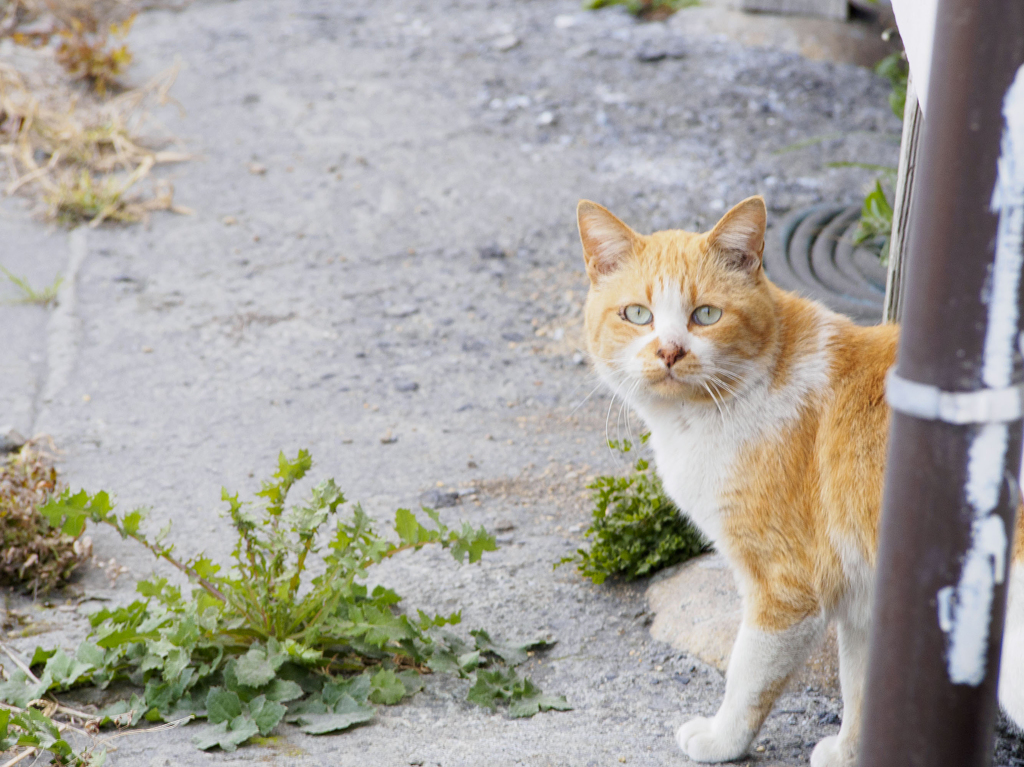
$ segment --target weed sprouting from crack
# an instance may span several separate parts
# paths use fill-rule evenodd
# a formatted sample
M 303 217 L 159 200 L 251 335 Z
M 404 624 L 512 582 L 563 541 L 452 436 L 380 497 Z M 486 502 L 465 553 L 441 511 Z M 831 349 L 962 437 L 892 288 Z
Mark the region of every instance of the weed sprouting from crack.
M 20 292 L 20 297 L 9 302 L 17 304 L 34 304 L 45 308 L 56 302 L 59 290 L 63 282 L 62 276 L 58 274 L 52 283 L 39 290 L 34 289 L 27 279 L 14 274 L 4 266 L 0 265 L 0 272 Z
M 497 549 L 494 538 L 482 528 L 449 528 L 431 508 L 422 510 L 433 525 L 425 527 L 409 509 L 397 510 L 392 531 L 397 541 L 380 536 L 358 503 L 342 514 L 346 499 L 331 478 L 316 485 L 306 503 L 286 506 L 289 491 L 313 466 L 309 453 L 301 450 L 293 460 L 280 455 L 277 471 L 257 494 L 260 504 L 242 502 L 225 490 L 222 494 L 236 539 L 228 568 L 201 554 L 182 560 L 166 542 L 170 525 L 151 538 L 143 532 L 144 511 L 115 514 L 108 494 L 64 491 L 39 510 L 53 526 L 72 538 L 82 534 L 88 522 L 111 526 L 187 576 L 192 585 L 183 589 L 156 575 L 137 584 L 141 599 L 118 609 L 103 609 L 91 616 L 91 633 L 73 654 L 38 648 L 27 663 L 6 650 L 19 667 L 0 688 L 0 700 L 27 711 L 30 703 L 80 685 L 103 688 L 120 679 L 138 685 L 140 692 L 92 716 L 93 730 L 105 724 L 134 725 L 141 720 L 176 722 L 189 717 L 206 718 L 209 725 L 192 739 L 197 748 L 232 751 L 255 736 L 267 736 L 280 721 L 292 722 L 311 735 L 340 731 L 372 720 L 375 704 L 393 705 L 422 689 L 421 674 L 446 673 L 471 681 L 466 699 L 489 709 L 506 702 L 511 717 L 529 717 L 541 711 L 569 709 L 564 697 L 547 695 L 515 669 L 534 651 L 551 645 L 544 638 L 513 645 L 497 641 L 481 628 L 462 635 L 451 629 L 461 622 L 461 611 L 448 615 L 409 614 L 396 609 L 402 598 L 391 589 L 363 585 L 372 567 L 402 552 L 439 544 L 459 562 L 478 563 L 485 552 Z M 97 754 L 96 747 L 72 756 L 80 765 Z M 0 748 L 7 740 L 0 710 Z

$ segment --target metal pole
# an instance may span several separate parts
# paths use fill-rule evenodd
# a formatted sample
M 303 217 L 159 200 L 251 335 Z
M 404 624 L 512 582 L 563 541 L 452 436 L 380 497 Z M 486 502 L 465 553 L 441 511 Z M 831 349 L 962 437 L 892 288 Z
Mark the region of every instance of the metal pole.
M 893 408 L 881 525 L 870 658 L 863 717 L 860 767 L 974 767 L 991 763 L 1000 646 L 1005 607 L 1005 578 L 1019 492 L 1016 481 L 1021 459 L 1020 381 L 1021 231 L 1024 226 L 1024 124 L 1024 72 L 1024 4 L 1016 0 L 940 0 L 928 103 L 912 214 L 900 350 L 887 395 Z M 1014 146 L 1014 127 L 1021 133 Z

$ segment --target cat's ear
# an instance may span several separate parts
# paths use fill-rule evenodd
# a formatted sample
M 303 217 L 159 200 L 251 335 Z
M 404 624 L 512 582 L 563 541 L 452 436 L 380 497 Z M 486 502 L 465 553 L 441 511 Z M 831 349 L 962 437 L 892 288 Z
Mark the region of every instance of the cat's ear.
M 708 242 L 723 259 L 728 267 L 744 271 L 753 275 L 761 265 L 766 224 L 766 208 L 762 196 L 753 196 L 742 201 L 727 212 L 708 235 Z
M 578 205 L 577 212 L 578 225 L 588 274 L 592 282 L 596 282 L 599 277 L 614 271 L 622 265 L 630 256 L 639 240 L 639 235 L 605 208 L 599 204 L 583 199 Z

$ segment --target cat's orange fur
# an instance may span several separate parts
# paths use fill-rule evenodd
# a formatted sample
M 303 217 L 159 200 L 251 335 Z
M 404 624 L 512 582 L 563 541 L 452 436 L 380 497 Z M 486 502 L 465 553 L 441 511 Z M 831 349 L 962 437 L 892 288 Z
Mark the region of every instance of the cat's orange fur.
M 868 602 L 875 563 L 889 416 L 884 394 L 885 374 L 895 362 L 898 326 L 865 327 L 772 284 L 761 269 L 766 213 L 762 198 L 754 196 L 731 209 L 711 232 L 699 234 L 676 230 L 639 235 L 598 204 L 581 201 L 577 215 L 591 289 L 586 304 L 587 341 L 597 370 L 647 421 L 660 475 L 674 501 L 701 526 L 731 563 L 744 598 L 744 622 L 729 668 L 726 698 L 715 720 L 693 720 L 679 731 L 679 742 L 692 758 L 718 762 L 741 756 L 767 715 L 776 696 L 832 617 L 839 621 L 845 715 L 840 737 L 827 739 L 813 752 L 813 766 L 849 765 L 855 761 L 867 636 Z M 1015 578 L 1024 582 L 1024 515 L 1019 515 L 1013 555 Z M 698 306 L 722 310 L 719 319 L 705 326 L 696 321 Z M 652 312 L 650 321 L 641 325 L 628 319 L 626 306 Z
M 889 413 L 884 400 L 884 376 L 894 362 L 898 330 L 893 324 L 862 329 L 848 321 L 839 325 L 829 344 L 832 357 L 828 375 L 832 385 L 809 401 L 798 417 L 781 432 L 745 447 L 738 462 L 726 505 L 737 512 L 728 516 L 725 529 L 735 566 L 744 568 L 755 590 L 748 602 L 751 618 L 759 627 L 778 630 L 818 610 L 834 611 L 843 595 L 846 580 L 834 541 L 837 536 L 854 543 L 870 567 L 874 566 Z M 793 334 L 782 350 L 800 348 L 800 329 L 790 329 L 791 318 L 806 310 L 806 301 L 775 289 L 783 332 Z M 776 377 L 785 377 L 787 353 L 781 352 Z

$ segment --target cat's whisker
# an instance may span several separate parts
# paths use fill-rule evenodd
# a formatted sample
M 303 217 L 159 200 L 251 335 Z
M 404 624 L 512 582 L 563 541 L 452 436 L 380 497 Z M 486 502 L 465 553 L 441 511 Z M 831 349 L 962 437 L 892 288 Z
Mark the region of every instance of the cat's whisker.
M 615 454 L 610 445 L 611 441 L 609 434 L 609 423 L 611 411 L 622 387 L 626 382 L 626 380 L 622 380 L 617 384 L 612 396 L 606 415 L 605 426 L 605 432 L 606 444 L 610 453 Z M 622 463 L 621 456 L 616 456 L 620 464 Z
M 708 366 L 717 371 L 735 373 L 737 371 L 744 373 L 754 373 L 763 372 L 763 367 L 759 364 L 750 361 L 738 359 L 730 359 L 726 364 L 712 364 Z
M 739 392 L 735 387 L 720 378 L 714 374 L 709 374 L 706 380 L 716 387 L 724 391 L 732 397 L 738 396 Z
M 616 422 L 616 428 L 617 436 L 619 436 L 619 421 L 623 419 L 626 427 L 626 438 L 632 443 L 632 434 L 629 422 L 629 417 L 630 411 L 629 400 L 635 392 L 640 384 L 640 380 L 635 380 L 626 393 L 621 399 L 621 403 Z
M 630 415 L 633 409 L 629 406 L 629 402 L 643 381 L 637 379 L 624 398 L 623 403 L 625 407 L 625 422 L 627 435 L 627 439 L 632 443 L 634 439 L 630 422 Z
M 705 390 L 709 395 L 717 408 L 724 423 L 725 419 L 724 413 L 721 406 L 718 401 L 711 389 L 706 383 L 702 381 L 701 384 Z

